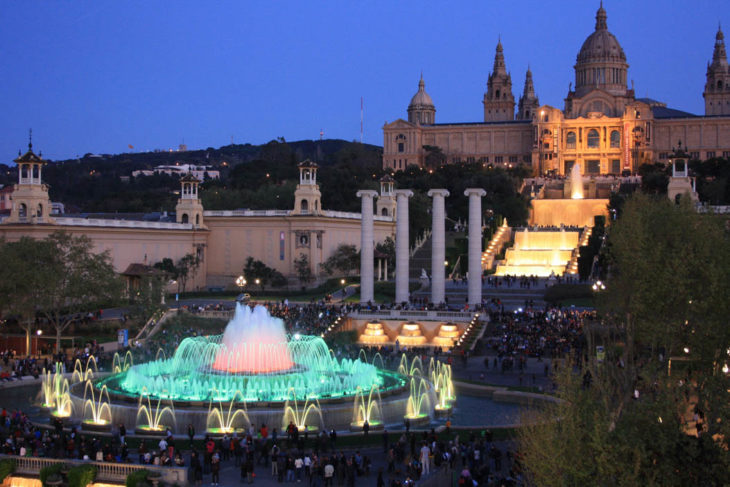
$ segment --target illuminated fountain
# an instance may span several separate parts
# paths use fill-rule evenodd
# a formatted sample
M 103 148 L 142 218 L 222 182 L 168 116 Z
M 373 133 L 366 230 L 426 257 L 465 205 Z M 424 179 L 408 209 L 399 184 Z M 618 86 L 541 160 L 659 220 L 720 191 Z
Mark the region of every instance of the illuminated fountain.
M 430 380 L 433 385 L 436 396 L 436 403 L 434 407 L 436 414 L 442 416 L 449 415 L 453 409 L 453 404 L 456 399 L 453 386 L 451 366 L 442 362 L 431 359 L 429 366 L 429 374 Z
M 97 392 L 91 380 L 87 380 L 84 387 L 84 401 L 82 427 L 83 429 L 92 431 L 109 430 L 112 424 L 111 422 L 112 418 L 110 406 L 110 402 L 107 388 L 104 386 Z
M 378 387 L 373 387 L 366 396 L 360 389 L 355 398 L 355 404 L 353 410 L 353 419 L 350 425 L 351 431 L 361 431 L 366 420 L 371 430 L 380 430 L 384 428 L 380 406 L 382 401 Z
M 358 342 L 365 344 L 381 344 L 389 342 L 389 339 L 384 330 L 383 324 L 379 322 L 367 322 L 365 329 L 358 339 Z
M 422 335 L 420 324 L 412 321 L 410 321 L 403 324 L 401 331 L 397 338 L 401 346 L 418 346 L 426 344 L 426 337 Z
M 410 392 L 407 404 L 406 413 L 404 417 L 410 421 L 411 425 L 416 426 L 426 424 L 430 422 L 430 412 L 433 408 L 435 402 L 434 397 L 434 391 L 430 383 L 421 377 L 415 376 L 411 378 L 409 388 Z
M 570 180 L 570 185 L 571 199 L 584 199 L 584 191 L 583 182 L 581 174 L 580 165 L 574 164 L 571 169 Z
M 562 275 L 571 259 L 574 250 L 578 244 L 580 232 L 576 231 L 567 231 L 563 229 L 552 231 L 531 231 L 524 229 L 515 233 L 515 240 L 513 248 L 507 250 L 505 254 L 505 263 L 498 266 L 495 275 L 537 276 Z
M 136 425 L 135 431 L 140 434 L 157 434 L 168 428 L 179 435 L 191 423 L 198 431 L 217 432 L 234 431 L 251 424 L 287 425 L 290 421 L 310 431 L 323 428 L 348 429 L 362 403 L 366 414 L 380 414 L 382 422 L 401 422 L 408 400 L 408 377 L 382 368 L 382 357 L 376 355 L 371 363 L 362 359 L 336 358 L 320 336 L 286 335 L 283 321 L 270 316 L 264 307 L 251 308 L 237 304 L 235 314 L 222 335 L 190 337 L 184 339 L 169 358 L 159 352 L 155 361 L 133 364 L 130 355 L 114 358 L 111 375 L 99 379 L 91 362 L 86 370 L 80 367 L 74 376 L 82 378 L 94 373 L 95 403 L 101 410 L 102 389 L 105 402 L 108 393 L 112 422 Z M 80 383 L 70 386 L 75 410 L 80 416 L 87 398 Z M 418 342 L 425 341 L 417 324 L 409 337 Z M 432 408 L 424 413 L 434 414 Z
M 442 347 L 443 348 L 451 348 L 459 337 L 460 333 L 456 324 L 451 323 L 447 323 L 441 325 L 437 336 L 433 338 L 432 343 L 433 345 Z

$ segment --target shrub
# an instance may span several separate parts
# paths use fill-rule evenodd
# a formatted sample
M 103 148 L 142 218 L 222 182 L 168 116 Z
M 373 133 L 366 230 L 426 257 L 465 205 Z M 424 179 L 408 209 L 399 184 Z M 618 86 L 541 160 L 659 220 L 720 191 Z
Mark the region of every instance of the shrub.
M 547 289 L 544 297 L 545 301 L 551 304 L 555 304 L 565 300 L 584 298 L 589 298 L 593 296 L 591 286 L 587 284 L 557 284 Z
M 4 480 L 6 477 L 14 472 L 16 467 L 14 459 L 4 459 L 0 461 L 0 482 Z
M 45 467 L 41 467 L 39 475 L 42 485 L 46 486 L 46 480 L 52 475 L 60 475 L 61 470 L 64 468 L 65 464 L 61 463 L 57 463 Z
M 133 472 L 129 474 L 126 478 L 125 485 L 127 487 L 137 487 L 146 484 L 146 480 L 147 476 L 150 472 L 146 469 L 142 469 Z
M 94 465 L 79 465 L 81 466 L 76 466 L 70 469 L 68 475 L 68 487 L 85 487 L 94 482 L 97 474 L 97 467 Z

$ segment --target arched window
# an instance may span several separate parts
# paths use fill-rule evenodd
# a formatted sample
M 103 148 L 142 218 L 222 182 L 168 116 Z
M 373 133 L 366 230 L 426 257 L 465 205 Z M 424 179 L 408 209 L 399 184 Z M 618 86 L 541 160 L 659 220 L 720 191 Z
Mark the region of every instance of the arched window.
M 317 211 L 318 209 L 318 202 L 316 199 L 314 202 L 314 210 Z
M 621 137 L 620 136 L 620 132 L 616 130 L 613 130 L 610 135 L 610 147 L 613 148 L 620 148 Z
M 36 215 L 38 217 L 42 217 L 43 215 L 43 208 L 42 204 L 39 204 L 37 208 Z
M 405 135 L 401 134 L 400 134 L 396 136 L 396 139 L 397 149 L 399 153 L 403 153 L 405 150 L 405 145 L 406 139 Z
M 568 149 L 575 149 L 576 147 L 576 133 L 572 131 L 571 131 L 567 133 L 566 141 L 566 145 Z
M 200 225 L 200 215 L 198 214 L 196 214 L 195 223 L 196 225 Z
M 590 148 L 599 148 L 600 140 L 599 132 L 595 129 L 591 129 L 588 133 L 587 138 L 587 147 Z
M 19 217 L 22 218 L 26 218 L 27 216 L 27 207 L 25 203 L 21 203 L 19 206 Z
M 189 221 L 189 217 L 187 213 L 184 213 L 181 218 L 181 222 L 184 224 L 187 224 Z
M 498 90 L 500 89 L 496 90 L 496 98 L 499 99 L 500 97 L 500 90 Z
M 22 165 L 21 166 L 21 178 L 26 179 L 24 178 L 28 178 L 29 173 L 28 169 L 28 165 L 24 164 Z
M 304 200 L 304 198 L 301 202 L 301 211 L 304 212 L 308 212 L 308 200 Z
M 386 216 L 387 218 L 388 214 L 388 209 L 383 207 L 381 212 L 382 216 Z

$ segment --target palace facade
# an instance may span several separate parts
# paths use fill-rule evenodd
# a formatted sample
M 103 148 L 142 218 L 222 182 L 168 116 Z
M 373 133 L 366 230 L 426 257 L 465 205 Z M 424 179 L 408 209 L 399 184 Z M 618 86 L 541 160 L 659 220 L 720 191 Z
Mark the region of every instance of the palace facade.
M 535 175 L 568 175 L 573 165 L 578 165 L 584 175 L 634 173 L 641 164 L 649 162 L 666 162 L 680 140 L 693 159 L 730 158 L 730 76 L 723 32 L 718 28 L 711 61 L 708 65 L 704 90 L 705 114 L 700 116 L 667 107 L 665 103 L 647 98 L 635 98 L 634 86 L 627 87 L 628 63 L 624 52 L 616 37 L 607 29 L 607 15 L 602 5 L 596 13 L 595 31 L 587 37 L 578 54 L 575 66 L 575 87 L 571 84 L 562 109 L 539 103 L 530 69 L 526 73 L 523 92 L 516 104 L 510 75 L 507 71 L 502 43 L 498 42 L 492 71 L 489 76 L 483 100 L 484 122 L 436 123 L 436 106 L 426 91 L 423 77 L 407 109 L 407 120 L 399 119 L 383 126 L 384 137 L 383 168 L 396 171 L 411 165 L 426 167 L 428 154 L 433 152 L 446 163 L 477 163 L 510 166 L 518 164 L 530 164 Z
M 297 274 L 294 262 L 304 254 L 315 278 L 324 277 L 320 264 L 329 258 L 341 243 L 361 246 L 361 214 L 326 210 L 321 207 L 321 195 L 317 181 L 318 164 L 307 161 L 299 164 L 300 180 L 295 192 L 294 210 L 235 210 L 213 211 L 204 209 L 198 194 L 199 180 L 189 173 L 180 179 L 181 189 L 173 220 L 145 221 L 138 215 L 115 214 L 104 218 L 85 215 L 52 215 L 47 185 L 42 182 L 42 170 L 47 162 L 34 153 L 30 143 L 28 151 L 14 160 L 18 166 L 18 183 L 13 186 L 10 214 L 0 221 L 0 239 L 16 241 L 25 236 L 40 239 L 60 230 L 76 235 L 87 235 L 98 252 L 108 251 L 116 271 L 132 280 L 143 269 L 167 257 L 176 261 L 188 254 L 198 257 L 199 267 L 189 281 L 189 290 L 208 288 L 235 288 L 235 279 L 242 274 L 246 259 L 252 257 L 281 272 L 293 284 L 297 283 Z M 374 217 L 374 243 L 381 242 L 395 233 L 395 199 L 392 180 L 384 177 L 376 207 L 377 213 Z

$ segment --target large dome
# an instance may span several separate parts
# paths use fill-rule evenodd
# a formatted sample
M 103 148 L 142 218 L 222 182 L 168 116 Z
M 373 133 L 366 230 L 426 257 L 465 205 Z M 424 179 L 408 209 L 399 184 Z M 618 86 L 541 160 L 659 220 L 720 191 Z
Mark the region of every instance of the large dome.
M 626 56 L 616 37 L 607 29 L 607 15 L 602 4 L 596 14 L 595 31 L 586 38 L 578 54 L 575 67 L 576 83 L 576 94 L 579 98 L 596 89 L 600 89 L 614 95 L 626 95 L 627 67 Z
M 607 17 L 606 12 L 601 5 L 596 16 L 596 30 L 585 40 L 577 57 L 577 64 L 599 62 L 603 61 L 626 62 L 626 56 L 621 46 L 616 38 L 607 28 Z

